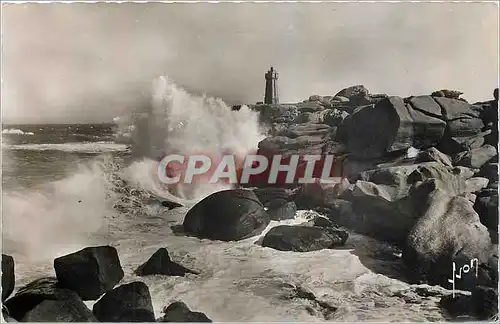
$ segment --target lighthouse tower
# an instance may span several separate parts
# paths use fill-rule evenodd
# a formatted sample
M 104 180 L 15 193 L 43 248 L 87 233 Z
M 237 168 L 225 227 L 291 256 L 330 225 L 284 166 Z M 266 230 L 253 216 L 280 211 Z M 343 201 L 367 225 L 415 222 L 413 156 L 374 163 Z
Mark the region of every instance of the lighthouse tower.
M 274 69 L 272 66 L 270 69 L 265 75 L 266 84 L 265 91 L 264 103 L 267 104 L 278 104 L 279 102 L 278 91 L 277 82 L 278 78 L 278 74 Z

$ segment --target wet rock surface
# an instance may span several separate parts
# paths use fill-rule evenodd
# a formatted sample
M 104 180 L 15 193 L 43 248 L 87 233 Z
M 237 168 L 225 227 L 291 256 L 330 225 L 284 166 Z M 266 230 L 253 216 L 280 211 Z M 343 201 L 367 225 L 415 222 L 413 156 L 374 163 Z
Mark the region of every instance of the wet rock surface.
M 183 276 L 189 273 L 192 274 L 198 274 L 198 272 L 188 269 L 179 264 L 172 261 L 166 248 L 160 248 L 143 264 L 138 267 L 135 271 L 136 274 L 140 276 L 155 275 Z
M 106 293 L 93 307 L 93 312 L 97 319 L 102 322 L 154 322 L 155 320 L 151 297 L 148 286 L 142 282 L 138 281 L 122 285 Z
M 270 219 L 262 204 L 254 193 L 249 190 L 237 189 L 235 190 L 227 190 L 214 193 L 196 204 L 186 215 L 183 223 L 184 229 L 187 233 L 191 233 L 199 237 L 225 241 L 235 241 L 250 237 L 261 233 L 269 223 Z
M 79 296 L 73 291 L 61 287 L 56 278 L 49 277 L 38 279 L 20 288 L 19 291 L 5 302 L 5 307 L 7 308 L 9 316 L 18 321 L 49 322 L 95 322 L 95 318 Z
M 177 301 L 164 308 L 163 312 L 164 316 L 159 319 L 158 322 L 212 322 L 212 320 L 207 317 L 204 313 L 190 310 L 188 306 L 183 302 Z
M 344 230 L 333 227 L 323 227 L 315 226 L 311 227 L 307 226 L 294 226 L 280 225 L 275 227 L 274 227 L 264 236 L 262 244 L 263 247 L 268 247 L 283 251 L 307 252 L 338 247 L 344 245 L 348 237 L 348 233 Z
M 83 300 L 94 300 L 100 297 L 104 293 L 112 289 L 123 278 L 124 274 L 116 249 L 110 246 L 99 246 L 95 247 L 89 247 L 65 256 L 54 259 L 54 267 L 60 286 L 77 292 Z
M 2 303 L 13 292 L 15 284 L 15 265 L 13 257 L 8 255 L 2 254 Z

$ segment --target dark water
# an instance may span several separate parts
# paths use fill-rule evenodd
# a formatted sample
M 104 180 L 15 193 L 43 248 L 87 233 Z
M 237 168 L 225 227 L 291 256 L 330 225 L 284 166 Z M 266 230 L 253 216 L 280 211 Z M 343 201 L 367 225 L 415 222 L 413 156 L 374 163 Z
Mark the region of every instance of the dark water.
M 73 124 L 41 125 L 31 124 L 29 125 L 3 125 L 2 138 L 2 185 L 4 190 L 21 189 L 36 186 L 48 182 L 62 179 L 76 171 L 80 164 L 88 162 L 100 155 L 105 154 L 120 155 L 125 154 L 126 146 L 114 144 L 115 124 Z
M 90 142 L 109 141 L 114 141 L 115 124 L 30 124 L 28 125 L 16 124 L 10 125 L 2 125 L 3 130 L 2 135 L 4 141 L 8 141 L 9 144 L 45 144 L 68 143 Z M 9 134 L 9 130 L 19 130 L 27 134 L 25 135 Z M 27 135 L 30 133 L 34 135 Z

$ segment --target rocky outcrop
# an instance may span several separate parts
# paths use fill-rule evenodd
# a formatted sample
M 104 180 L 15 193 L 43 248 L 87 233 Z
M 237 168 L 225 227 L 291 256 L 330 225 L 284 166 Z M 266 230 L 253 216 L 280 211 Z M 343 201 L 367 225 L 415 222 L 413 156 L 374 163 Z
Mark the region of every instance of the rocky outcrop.
M 437 149 L 433 147 L 432 147 L 428 149 L 423 151 L 418 154 L 415 161 L 416 163 L 431 162 L 439 162 L 446 166 L 452 167 L 452 162 L 451 158 L 447 155 L 441 152 Z
M 436 97 L 444 97 L 454 99 L 460 99 L 460 97 L 463 93 L 464 92 L 453 90 L 444 89 L 442 90 L 434 91 L 431 95 L 431 96 Z
M 452 137 L 460 137 L 474 135 L 480 132 L 484 125 L 480 117 L 481 113 L 481 109 L 464 101 L 460 100 L 443 97 L 432 98 L 437 102 L 441 109 L 443 117 L 447 124 L 448 135 Z
M 499 204 L 498 191 L 482 190 L 484 191 L 479 192 L 478 196 L 475 201 L 473 208 L 478 213 L 480 220 L 483 225 L 487 227 L 490 232 L 493 243 L 498 244 L 498 228 L 499 220 L 498 222 L 499 215 L 498 210 Z
M 453 298 L 453 295 L 448 295 L 442 298 L 440 302 L 441 307 L 447 312 L 452 319 L 461 318 L 468 316 L 472 319 L 487 320 L 494 321 L 494 317 L 498 315 L 498 290 L 490 287 L 478 286 L 473 289 L 471 295 L 465 295 L 459 294 Z
M 260 188 L 252 190 L 259 199 L 267 210 L 267 214 L 269 215 L 271 220 L 280 221 L 278 220 L 292 219 L 294 218 L 297 210 L 297 206 L 293 200 L 294 194 L 291 190 L 283 188 Z
M 95 322 L 97 321 L 77 293 L 67 289 L 61 288 L 56 278 L 40 278 L 19 289 L 15 295 L 7 300 L 4 304 L 8 310 L 9 315 L 13 318 L 18 321 L 47 322 Z
M 191 311 L 185 303 L 180 301 L 172 302 L 168 307 L 165 307 L 163 311 L 164 316 L 159 319 L 158 318 L 158 322 L 189 322 L 193 323 L 200 322 L 212 322 L 212 320 L 207 317 L 204 313 Z
M 185 232 L 203 238 L 226 241 L 236 241 L 260 234 L 270 222 L 269 216 L 266 212 L 263 205 L 252 191 L 243 189 L 236 189 L 217 192 L 205 198 L 199 202 L 189 210 L 184 219 L 183 225 Z
M 267 212 L 271 220 L 278 221 L 289 219 L 294 219 L 297 211 L 297 207 L 295 203 L 296 202 L 291 201 L 279 206 L 267 209 Z
M 2 275 L 1 273 L 2 281 L 2 302 L 6 300 L 6 298 L 10 296 L 14 289 L 15 283 L 15 265 L 13 257 L 8 255 L 2 254 Z
M 447 123 L 437 117 L 412 108 L 399 97 L 389 97 L 378 102 L 374 107 L 368 106 L 359 109 L 345 119 L 338 129 L 336 140 L 344 144 L 349 152 L 355 157 L 361 159 L 377 158 L 394 151 L 405 150 L 410 147 L 423 148 L 434 146 L 442 139 Z
M 425 211 L 422 206 L 422 199 L 426 198 L 428 194 L 425 187 L 420 187 L 420 183 L 429 179 L 435 179 L 441 189 L 454 195 L 467 192 L 468 188 L 466 181 L 474 175 L 466 169 L 448 167 L 438 162 L 427 162 L 419 164 L 397 166 L 377 169 L 360 173 L 359 180 L 343 194 L 324 206 L 328 208 L 333 221 L 356 231 L 376 238 L 381 240 L 400 244 L 404 242 L 409 232 Z
M 298 206 L 302 209 L 311 209 L 317 206 L 328 206 L 332 200 L 339 198 L 351 188 L 351 186 L 348 179 L 343 178 L 340 183 L 326 182 L 320 179 L 313 179 L 316 181 L 312 183 L 303 184 L 297 192 L 295 199 Z
M 333 98 L 340 98 L 339 101 L 343 101 L 347 103 L 352 107 L 370 104 L 371 102 L 368 89 L 367 89 L 362 85 L 356 85 L 343 89 L 336 94 Z
M 432 179 L 427 181 L 430 193 L 427 199 L 421 203 L 425 205 L 425 212 L 413 228 L 408 236 L 403 252 L 403 260 L 416 280 L 425 280 L 431 283 L 449 286 L 448 279 L 453 278 L 450 274 L 454 263 L 458 269 L 467 264 L 473 259 L 477 259 L 479 264 L 487 262 L 491 246 L 491 241 L 486 227 L 480 223 L 478 214 L 473 210 L 472 203 L 464 197 L 451 195 L 446 191 L 442 190 L 436 185 L 436 181 Z M 475 283 L 472 271 L 468 276 L 464 275 L 461 280 L 456 280 L 456 289 L 462 288 L 467 289 L 473 288 Z
M 58 281 L 61 287 L 69 289 L 78 293 L 83 300 L 94 300 L 100 297 L 104 293 L 110 290 L 121 281 L 124 275 L 116 249 L 110 246 L 99 246 L 95 247 L 88 247 L 68 255 L 54 259 L 54 267 Z
M 458 137 L 451 137 L 446 130 L 444 136 L 440 143 L 438 144 L 437 148 L 443 152 L 449 155 L 453 155 L 457 154 L 461 152 L 468 151 L 479 148 L 485 144 L 485 139 L 491 132 L 491 130 L 487 130 L 487 131 L 468 136 Z
M 291 123 L 297 118 L 298 114 L 298 110 L 296 105 L 279 105 L 260 104 L 255 105 L 249 105 L 249 108 L 259 112 L 260 118 L 261 123 L 265 124 L 270 125 L 277 123 Z
M 480 168 L 498 154 L 496 148 L 490 145 L 484 145 L 484 146 L 465 152 L 456 156 L 454 160 L 456 165 L 468 167 L 473 168 Z
M 136 281 L 131 283 L 122 285 L 106 293 L 93 307 L 93 312 L 96 318 L 102 322 L 154 322 L 155 320 L 153 307 L 149 288 L 142 282 Z
M 262 243 L 262 247 L 269 247 L 277 250 L 284 251 L 306 252 L 324 249 L 330 249 L 344 245 L 348 237 L 348 233 L 344 230 L 333 227 L 325 227 L 295 226 L 281 225 L 272 228 L 264 237 Z
M 290 126 L 278 134 L 276 135 L 284 136 L 290 138 L 297 138 L 306 136 L 324 138 L 329 135 L 331 131 L 331 127 L 325 124 L 306 123 L 308 124 L 304 124 L 294 125 Z
M 336 109 L 332 109 L 330 110 L 329 110 L 324 114 L 323 119 L 324 124 L 334 127 L 338 127 L 342 122 L 349 115 L 347 112 Z
M 319 182 L 311 184 L 295 184 L 295 202 L 299 209 L 313 209 L 326 215 L 329 219 L 312 220 L 295 228 L 279 226 L 270 230 L 263 239 L 278 250 L 309 250 L 299 245 L 308 243 L 310 232 L 318 236 L 314 242 L 329 242 L 318 228 L 329 229 L 334 223 L 352 230 L 402 247 L 404 263 L 416 281 L 438 284 L 451 289 L 449 282 L 453 261 L 459 269 L 473 258 L 478 260 L 477 277 L 457 280 L 457 288 L 474 289 L 476 285 L 494 287 L 498 281 L 496 261 L 499 255 L 492 253 L 492 243 L 498 243 L 498 158 L 497 101 L 470 104 L 460 97 L 463 93 L 452 90 L 441 90 L 428 95 L 413 96 L 406 98 L 373 95 L 360 85 L 344 89 L 334 96 L 312 96 L 302 106 L 302 118 L 299 132 L 289 132 L 295 125 L 288 125 L 259 145 L 259 153 L 282 154 L 288 157 L 294 154 L 334 154 L 343 166 L 341 176 L 349 180 L 341 184 L 327 184 Z M 303 227 L 310 228 L 301 232 Z
M 166 248 L 160 248 L 143 264 L 138 267 L 135 272 L 138 276 L 157 275 L 180 276 L 184 276 L 189 273 L 194 274 L 198 274 L 197 272 L 192 270 L 188 269 L 181 265 L 172 261 Z

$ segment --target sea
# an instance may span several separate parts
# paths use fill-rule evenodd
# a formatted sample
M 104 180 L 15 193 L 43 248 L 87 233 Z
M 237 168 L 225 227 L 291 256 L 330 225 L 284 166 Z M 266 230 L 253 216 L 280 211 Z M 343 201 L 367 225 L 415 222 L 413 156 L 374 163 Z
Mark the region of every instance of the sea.
M 236 242 L 221 242 L 185 236 L 176 231 L 190 207 L 211 193 L 231 187 L 224 185 L 162 186 L 155 177 L 156 158 L 166 151 L 187 154 L 201 150 L 222 154 L 228 150 L 244 155 L 255 150 L 259 141 L 265 138 L 267 130 L 260 125 L 257 114 L 244 105 L 240 111 L 232 111 L 222 99 L 193 95 L 179 87 L 168 76 L 153 80 L 150 106 L 116 118 L 113 123 L 91 124 L 56 124 L 2 125 L 2 253 L 12 255 L 15 260 L 16 289 L 41 276 L 54 276 L 53 259 L 89 246 L 110 245 L 117 249 L 125 275 L 121 283 L 144 281 L 150 289 L 156 317 L 160 317 L 164 307 L 177 300 L 183 301 L 194 311 L 203 312 L 214 321 L 220 322 L 425 321 L 445 320 L 438 305 L 439 297 L 419 298 L 416 292 L 420 286 L 408 284 L 404 279 L 401 261 L 392 247 L 352 232 L 344 248 L 303 253 L 279 251 L 262 247 L 257 243 L 268 230 L 277 225 L 303 223 L 316 215 L 314 211 L 300 210 L 294 219 L 271 223 L 261 235 Z M 137 277 L 133 272 L 136 268 L 161 247 L 167 248 L 173 261 L 198 272 L 184 277 L 156 276 Z M 170 210 L 162 206 L 161 198 L 178 201 L 184 206 Z M 317 300 L 311 300 L 296 291 L 310 291 Z M 335 312 L 323 305 L 335 306 Z M 87 301 L 90 308 L 95 301 Z

